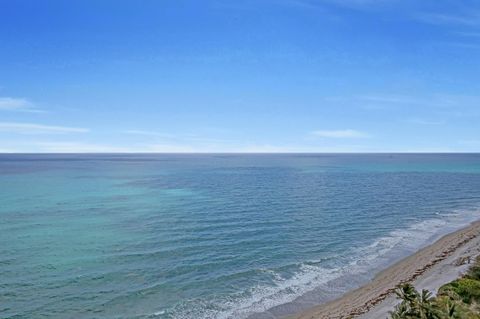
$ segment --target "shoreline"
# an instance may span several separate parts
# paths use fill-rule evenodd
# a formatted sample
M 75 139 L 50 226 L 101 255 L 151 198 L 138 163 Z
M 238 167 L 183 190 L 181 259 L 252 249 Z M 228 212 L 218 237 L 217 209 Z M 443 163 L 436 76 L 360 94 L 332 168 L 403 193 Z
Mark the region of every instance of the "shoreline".
M 358 318 L 363 319 L 386 318 L 397 302 L 393 293 L 395 288 L 399 284 L 408 282 L 412 283 L 420 289 L 427 287 L 434 292 L 442 285 L 458 277 L 468 268 L 468 264 L 480 251 L 480 219 L 465 227 L 445 235 L 430 245 L 399 261 L 378 273 L 370 282 L 357 289 L 348 292 L 339 298 L 291 316 L 287 316 L 288 319 L 337 319 Z

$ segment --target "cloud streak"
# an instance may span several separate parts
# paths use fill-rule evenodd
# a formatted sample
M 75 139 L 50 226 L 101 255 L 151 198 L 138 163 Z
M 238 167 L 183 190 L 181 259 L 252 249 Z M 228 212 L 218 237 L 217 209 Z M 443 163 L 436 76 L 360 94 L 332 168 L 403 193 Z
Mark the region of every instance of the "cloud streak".
M 480 102 L 480 96 L 472 95 L 431 94 L 419 96 L 379 94 L 372 94 L 368 95 L 340 96 L 327 97 L 323 98 L 326 102 L 331 104 L 356 105 L 362 109 L 373 110 L 384 110 L 401 109 L 407 107 L 413 106 L 438 110 L 456 110 L 477 109 Z
M 438 121 L 432 120 L 427 120 L 419 118 L 412 118 L 406 121 L 411 124 L 426 125 L 441 125 L 445 124 L 445 121 L 441 121 L 437 120 Z
M 175 137 L 175 135 L 158 132 L 154 131 L 140 130 L 127 130 L 122 133 L 133 135 L 150 136 L 167 138 L 171 138 Z
M 95 144 L 79 142 L 40 142 L 35 144 L 39 148 L 41 152 L 56 153 L 126 153 L 133 152 L 135 151 L 128 148 L 109 145 Z
M 0 111 L 13 111 L 34 112 L 43 112 L 43 111 L 36 108 L 35 107 L 33 103 L 32 103 L 28 100 L 24 98 L 1 97 L 0 97 Z
M 361 131 L 350 129 L 346 129 L 344 130 L 317 130 L 312 132 L 311 134 L 317 137 L 326 138 L 367 138 L 371 136 L 367 133 Z
M 72 127 L 58 126 L 54 126 L 38 124 L 30 123 L 4 122 L 0 122 L 0 132 L 14 133 L 19 134 L 55 134 L 78 133 L 85 133 L 89 132 L 89 129 L 83 128 Z
M 473 27 L 476 26 L 480 26 L 480 13 L 476 12 L 472 14 L 457 14 L 459 15 L 448 14 L 432 13 L 420 15 L 418 18 L 421 21 L 432 24 L 439 25 L 460 25 Z
M 306 8 L 321 7 L 332 5 L 341 7 L 345 7 L 353 9 L 371 9 L 387 5 L 390 5 L 398 1 L 390 0 L 284 0 L 283 4 L 284 3 L 293 5 L 302 6 Z

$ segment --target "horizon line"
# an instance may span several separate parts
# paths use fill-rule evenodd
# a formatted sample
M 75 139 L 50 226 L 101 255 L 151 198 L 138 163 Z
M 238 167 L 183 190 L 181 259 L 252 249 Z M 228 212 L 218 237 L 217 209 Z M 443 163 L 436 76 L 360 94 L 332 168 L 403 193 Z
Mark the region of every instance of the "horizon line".
M 365 154 L 379 155 L 384 154 L 440 154 L 480 154 L 480 151 L 470 152 L 454 151 L 446 152 L 410 151 L 401 151 L 385 152 L 387 151 L 371 152 L 365 152 L 0 152 L 0 155 L 129 155 L 133 154 L 154 155 L 230 155 L 279 155 L 312 154 L 310 155 L 321 154 L 356 154 L 360 155 Z

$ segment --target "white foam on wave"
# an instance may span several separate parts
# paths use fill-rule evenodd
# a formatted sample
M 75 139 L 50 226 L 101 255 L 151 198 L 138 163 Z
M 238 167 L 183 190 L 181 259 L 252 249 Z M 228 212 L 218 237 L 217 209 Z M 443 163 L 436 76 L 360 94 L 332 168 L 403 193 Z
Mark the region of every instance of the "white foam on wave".
M 480 217 L 480 211 L 476 210 L 459 210 L 443 214 L 439 213 L 435 213 L 437 217 L 413 223 L 408 228 L 402 229 L 398 229 L 391 231 L 388 235 L 377 239 L 372 244 L 358 250 L 361 257 L 356 260 L 353 264 L 371 261 L 370 266 L 378 264 L 380 258 L 391 258 L 391 255 L 397 255 L 397 259 L 403 256 L 398 256 L 397 252 L 402 251 L 406 253 L 411 253 L 429 244 L 435 239 L 437 239 L 446 234 L 466 226 Z
M 287 278 L 272 270 L 264 270 L 272 279 L 273 284 L 269 286 L 261 285 L 253 287 L 246 292 L 226 298 L 221 298 L 211 301 L 198 300 L 192 301 L 187 304 L 179 304 L 171 313 L 171 317 L 177 319 L 191 319 L 196 318 L 200 319 L 213 318 L 220 319 L 241 318 L 245 318 L 254 313 L 260 313 L 278 305 L 287 303 L 292 301 L 303 293 L 316 287 L 322 283 L 328 282 L 336 277 L 336 269 L 326 269 L 318 266 L 301 264 L 298 271 L 292 276 Z
M 304 295 L 346 275 L 364 274 L 368 273 L 373 276 L 372 271 L 388 261 L 392 262 L 402 257 L 398 252 L 411 253 L 425 245 L 432 239 L 467 225 L 479 216 L 479 211 L 459 211 L 448 214 L 441 214 L 434 218 L 414 223 L 407 228 L 393 230 L 387 235 L 376 240 L 371 244 L 345 253 L 343 257 L 338 257 L 345 261 L 344 266 L 331 269 L 320 266 L 316 262 L 314 265 L 305 263 L 299 264 L 296 273 L 288 278 L 273 270 L 261 270 L 271 278 L 271 285 L 259 285 L 251 288 L 247 291 L 228 297 L 219 298 L 212 300 L 194 300 L 179 304 L 174 308 L 166 311 L 167 318 L 182 319 L 244 319 L 256 313 L 261 313 L 280 305 L 292 302 Z

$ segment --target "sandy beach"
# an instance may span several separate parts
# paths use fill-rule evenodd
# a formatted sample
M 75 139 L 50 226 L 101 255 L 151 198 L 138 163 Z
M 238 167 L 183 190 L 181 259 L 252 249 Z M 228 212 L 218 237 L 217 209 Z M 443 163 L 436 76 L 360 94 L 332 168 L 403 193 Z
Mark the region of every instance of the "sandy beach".
M 303 319 L 345 318 L 380 319 L 386 319 L 389 313 L 398 302 L 393 293 L 394 288 L 400 283 L 409 282 L 413 283 L 417 289 L 428 289 L 434 293 L 442 285 L 455 279 L 465 271 L 473 260 L 480 252 L 480 220 L 466 227 L 453 233 L 446 235 L 431 245 L 424 248 L 379 273 L 371 282 L 360 288 L 346 294 L 340 298 L 288 318 Z

